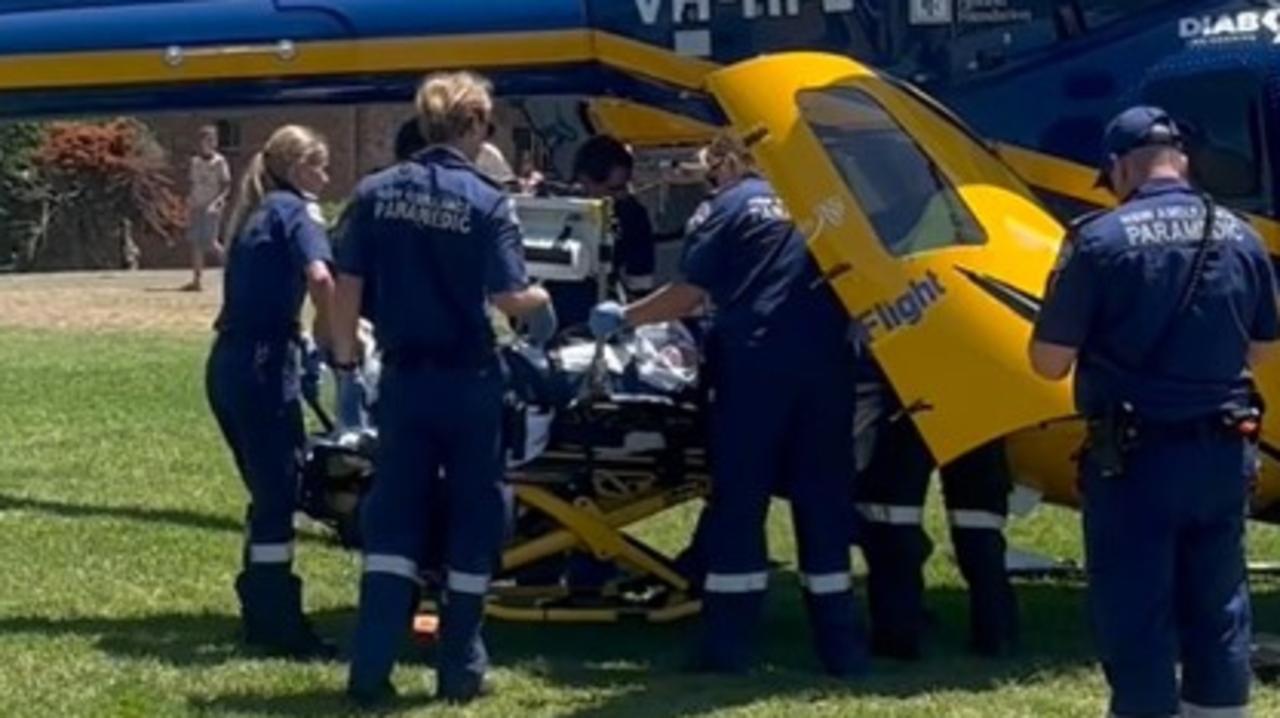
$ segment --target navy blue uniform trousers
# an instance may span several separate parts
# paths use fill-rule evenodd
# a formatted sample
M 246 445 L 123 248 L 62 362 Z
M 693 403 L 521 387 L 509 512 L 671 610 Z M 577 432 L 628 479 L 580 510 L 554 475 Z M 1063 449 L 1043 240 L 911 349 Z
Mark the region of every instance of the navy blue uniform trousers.
M 292 561 L 294 532 L 292 519 L 297 497 L 299 453 L 306 439 L 299 398 L 298 349 L 289 339 L 256 340 L 220 334 L 215 343 L 206 366 L 206 389 L 209 402 L 251 498 L 247 513 L 248 533 L 245 548 L 245 565 L 287 565 Z
M 1102 478 L 1087 453 L 1082 462 L 1083 517 L 1091 615 L 1106 676 L 1112 688 L 1111 712 L 1118 716 L 1170 716 L 1178 713 L 1180 699 L 1192 716 L 1198 708 L 1227 708 L 1244 706 L 1249 698 L 1251 617 L 1244 554 L 1246 504 L 1257 454 L 1243 439 L 1222 435 L 1183 441 L 1144 441 L 1127 457 L 1123 477 Z M 1181 686 L 1176 668 L 1181 662 Z
M 383 372 L 377 409 L 380 440 L 377 461 L 378 476 L 365 503 L 361 519 L 365 555 L 351 681 L 356 690 L 375 691 L 388 677 L 415 607 L 421 566 L 431 553 L 445 556 L 446 584 L 442 597 L 440 642 L 437 663 L 438 691 L 443 697 L 468 697 L 476 692 L 489 662 L 481 634 L 484 600 L 504 539 L 511 494 L 505 481 L 501 442 L 502 382 L 498 367 L 479 370 L 406 369 L 390 366 Z M 444 536 L 443 551 L 427 545 L 433 536 Z
M 934 462 L 922 438 L 908 417 L 881 421 L 876 429 L 875 448 L 867 468 L 859 477 L 860 542 L 868 565 L 867 583 L 873 645 L 884 654 L 906 659 L 919 655 L 925 620 L 923 567 L 933 548 L 923 526 L 924 506 Z M 1002 446 L 992 443 L 979 448 L 943 467 L 939 471 L 955 555 L 970 592 L 970 649 L 986 656 L 1011 648 L 1019 633 L 1017 600 L 1006 572 L 1006 543 L 1003 532 L 1008 511 L 1009 475 Z
M 704 628 L 700 650 L 701 665 L 711 670 L 740 671 L 749 667 L 767 580 L 766 516 L 773 493 L 790 497 L 806 602 L 818 655 L 828 673 L 848 674 L 861 670 L 865 662 L 865 637 L 851 584 L 849 536 L 853 522 L 853 459 L 850 433 L 854 406 L 853 361 L 821 363 L 792 350 L 734 349 L 716 361 L 711 414 L 712 494 L 702 527 L 707 565 L 703 594 Z

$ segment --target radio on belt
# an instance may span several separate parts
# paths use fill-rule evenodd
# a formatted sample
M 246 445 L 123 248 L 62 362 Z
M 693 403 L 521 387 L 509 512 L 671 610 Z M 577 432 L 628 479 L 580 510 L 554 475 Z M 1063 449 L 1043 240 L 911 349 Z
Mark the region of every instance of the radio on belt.
M 599 296 L 603 297 L 613 266 L 613 247 L 612 216 L 608 200 L 580 198 L 515 196 L 514 200 L 522 230 L 527 271 L 532 279 L 556 282 L 595 282 L 598 286 Z

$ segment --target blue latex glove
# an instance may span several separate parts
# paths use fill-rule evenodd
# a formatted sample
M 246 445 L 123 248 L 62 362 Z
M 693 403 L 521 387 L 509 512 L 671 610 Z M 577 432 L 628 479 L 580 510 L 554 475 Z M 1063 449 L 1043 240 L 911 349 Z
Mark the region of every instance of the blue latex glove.
M 553 338 L 558 327 L 558 319 L 552 303 L 548 302 L 523 318 L 529 340 L 535 346 L 542 347 Z
M 613 301 L 606 301 L 597 305 L 591 310 L 588 321 L 589 328 L 596 339 L 601 340 L 608 338 L 626 326 L 625 309 L 621 304 Z

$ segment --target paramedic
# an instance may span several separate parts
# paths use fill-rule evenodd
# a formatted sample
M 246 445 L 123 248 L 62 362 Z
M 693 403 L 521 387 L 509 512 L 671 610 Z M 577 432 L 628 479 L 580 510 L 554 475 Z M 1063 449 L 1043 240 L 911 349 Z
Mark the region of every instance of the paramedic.
M 618 279 L 628 296 L 639 296 L 653 289 L 656 260 L 653 229 L 647 210 L 631 191 L 631 183 L 634 170 L 634 157 L 626 145 L 611 135 L 597 135 L 586 140 L 576 151 L 573 162 L 573 178 L 576 186 L 569 192 L 597 199 L 608 199 L 610 204 L 614 245 L 611 259 L 614 271 L 608 280 Z M 554 281 L 547 282 L 558 315 L 567 327 L 585 323 L 592 308 L 601 298 L 599 284 L 594 276 L 584 280 Z
M 860 545 L 868 566 L 867 591 L 873 656 L 913 661 L 921 656 L 921 636 L 925 623 L 923 567 L 933 547 L 923 527 L 924 505 L 935 463 L 924 441 L 879 368 L 868 356 L 860 364 L 857 393 L 859 462 L 857 474 Z M 975 654 L 994 657 L 1008 654 L 1017 646 L 1018 606 L 1006 569 L 1006 541 L 1003 533 L 1008 511 L 1008 498 L 1012 483 L 1001 442 L 994 442 L 978 448 L 939 469 L 951 538 L 959 567 L 969 589 L 969 647 Z
M 248 167 L 231 219 L 232 239 L 224 281 L 224 302 L 215 324 L 217 336 L 207 367 L 207 396 L 251 497 L 243 568 L 236 580 L 245 641 L 280 654 L 302 657 L 329 657 L 333 648 L 316 637 L 302 613 L 301 582 L 292 572 L 297 461 L 305 438 L 299 398 L 301 382 L 299 313 L 306 293 L 316 308 L 315 336 L 320 345 L 328 344 L 328 321 L 333 284 L 328 267 L 330 249 L 315 206 L 307 197 L 322 190 L 327 182 L 328 151 L 323 141 L 310 129 L 290 125 L 276 130 Z
M 807 248 L 770 186 L 754 170 L 751 155 L 740 140 L 723 134 L 702 153 L 708 180 L 717 190 L 690 220 L 682 266 L 682 279 L 627 307 L 607 301 L 594 309 L 589 323 L 596 337 L 606 337 L 623 328 L 687 316 L 710 300 L 715 312 L 707 351 L 711 354 L 712 495 L 701 531 L 707 571 L 703 591 L 704 629 L 697 659 L 700 669 L 737 673 L 749 667 L 768 577 L 764 525 L 772 493 L 791 497 L 806 602 L 818 656 L 828 673 L 844 676 L 860 673 L 865 665 L 865 645 L 851 580 L 848 541 L 853 520 L 852 445 L 854 348 L 849 338 L 847 315 L 822 279 Z
M 656 258 L 656 249 L 654 232 L 648 211 L 632 191 L 635 160 L 630 149 L 618 139 L 608 135 L 597 135 L 587 140 L 576 152 L 573 165 L 575 179 L 590 197 L 611 199 L 615 224 L 616 240 L 614 259 L 623 286 L 631 296 L 639 297 L 654 289 Z
M 1115 716 L 1245 716 L 1250 687 L 1250 606 L 1243 551 L 1247 501 L 1257 464 L 1254 442 L 1259 415 L 1249 371 L 1278 338 L 1275 279 L 1270 261 L 1252 227 L 1188 185 L 1189 162 L 1178 126 L 1158 107 L 1134 107 L 1120 114 L 1105 129 L 1103 180 L 1123 202 L 1116 208 L 1074 222 L 1049 281 L 1030 349 L 1031 367 L 1044 378 L 1061 380 L 1075 367 L 1074 394 L 1077 409 L 1089 422 L 1087 449 L 1080 461 L 1084 532 L 1091 612 Z
M 486 306 L 491 303 L 510 316 L 545 315 L 549 297 L 526 280 L 520 232 L 510 199 L 473 164 L 488 133 L 492 104 L 488 83 L 470 72 L 427 76 L 417 93 L 416 106 L 427 147 L 411 159 L 364 179 L 356 189 L 339 258 L 338 294 L 334 312 L 334 354 L 339 371 L 355 370 L 355 333 L 364 281 L 373 281 L 377 295 L 372 320 L 383 358 L 378 415 L 380 434 L 377 478 L 363 508 L 361 532 L 364 539 L 363 573 L 348 693 L 359 704 L 375 704 L 395 696 L 389 674 L 414 612 L 428 535 L 445 535 L 446 586 L 442 596 L 441 631 L 437 661 L 437 694 L 445 700 L 466 702 L 482 694 L 488 660 L 481 633 L 483 605 L 504 535 L 510 495 L 503 476 L 501 433 L 503 387 Z M 443 532 L 428 524 L 440 518 L 445 525 Z

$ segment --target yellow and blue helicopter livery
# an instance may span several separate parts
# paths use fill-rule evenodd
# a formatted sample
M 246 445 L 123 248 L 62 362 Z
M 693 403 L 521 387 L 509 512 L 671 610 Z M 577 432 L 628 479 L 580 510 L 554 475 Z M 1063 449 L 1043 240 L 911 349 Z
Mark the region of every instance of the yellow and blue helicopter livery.
M 724 64 L 735 55 L 809 46 L 847 50 L 855 37 L 897 48 L 889 25 L 905 4 L 830 0 L 745 0 L 740 6 L 696 0 L 609 2 L 573 0 L 490 0 L 481 7 L 431 0 L 407 3 L 390 0 L 15 0 L 0 7 L 0 118 L 225 107 L 408 100 L 423 71 L 472 67 L 489 75 L 502 95 L 575 95 L 608 100 L 614 108 L 640 107 L 646 116 L 665 118 L 658 134 L 677 128 L 731 127 L 745 138 L 810 240 L 810 247 L 848 309 L 870 331 L 873 350 L 935 457 L 943 463 L 993 440 L 1005 440 L 1014 477 L 1057 503 L 1074 504 L 1074 455 L 1082 433 L 1065 383 L 1042 382 L 1030 373 L 1024 353 L 1040 294 L 1063 234 L 1062 226 L 1006 161 L 949 111 L 910 84 L 840 54 L 785 52 Z M 572 505 L 525 485 L 522 502 L 552 516 L 558 526 L 541 535 L 520 537 L 507 554 L 508 567 L 572 547 L 663 578 L 679 594 L 689 587 L 620 532 L 621 527 L 696 495 L 687 490 L 639 495 L 612 509 Z M 1280 419 L 1273 414 L 1264 425 L 1267 459 L 1255 507 L 1258 517 L 1274 517 L 1280 494 Z M 1271 404 L 1280 405 L 1276 371 L 1270 366 L 1260 375 Z M 645 615 L 655 619 L 684 613 L 691 604 L 681 598 Z M 1057 166 L 1030 179 L 1053 180 Z M 617 616 L 610 609 L 586 618 Z M 1084 169 L 1067 167 L 1073 181 Z M 1007 152 L 1015 160 L 1032 151 Z

